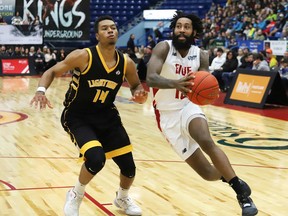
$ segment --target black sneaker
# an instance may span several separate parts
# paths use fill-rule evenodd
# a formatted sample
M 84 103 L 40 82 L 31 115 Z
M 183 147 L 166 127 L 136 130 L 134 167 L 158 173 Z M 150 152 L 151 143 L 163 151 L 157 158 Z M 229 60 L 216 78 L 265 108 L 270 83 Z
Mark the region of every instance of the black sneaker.
M 250 197 L 251 193 L 251 190 L 248 184 L 242 180 L 240 178 L 239 181 L 242 187 L 241 188 L 241 193 L 237 195 L 237 199 L 241 208 L 242 208 L 242 216 L 253 216 L 257 214 L 258 212 L 258 211 L 255 205 Z
M 241 195 L 243 197 L 249 197 L 251 194 L 251 190 L 248 184 L 244 181 L 240 179 L 239 180 L 239 181 L 241 185 L 241 190 L 242 190 L 240 194 L 237 195 Z
M 250 197 L 243 196 L 241 195 L 237 195 L 237 197 L 239 204 L 242 209 L 242 216 L 253 216 L 257 214 L 258 212 L 258 210 Z

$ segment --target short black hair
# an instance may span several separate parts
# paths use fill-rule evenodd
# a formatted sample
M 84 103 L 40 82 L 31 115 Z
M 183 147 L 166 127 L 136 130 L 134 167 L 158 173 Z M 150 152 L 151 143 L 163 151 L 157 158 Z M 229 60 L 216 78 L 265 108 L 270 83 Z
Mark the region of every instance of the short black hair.
M 174 31 L 176 24 L 177 20 L 181 18 L 187 18 L 191 20 L 192 22 L 193 30 L 197 31 L 196 32 L 195 38 L 200 38 L 202 36 L 203 32 L 203 27 L 202 20 L 196 15 L 192 13 L 190 14 L 185 13 L 179 10 L 178 9 L 171 20 L 170 27 L 170 28 L 173 32 Z
M 104 20 L 110 20 L 114 22 L 116 24 L 115 20 L 113 19 L 114 18 L 108 15 L 103 15 L 105 16 L 101 16 L 95 21 L 94 28 L 95 33 L 98 33 L 98 29 L 99 23 L 100 22 Z
M 218 49 L 217 47 L 217 52 L 219 52 L 223 53 L 224 51 L 220 46 Z
M 263 61 L 264 59 L 263 55 L 259 54 L 260 53 L 255 53 L 254 56 L 254 60 L 259 60 Z

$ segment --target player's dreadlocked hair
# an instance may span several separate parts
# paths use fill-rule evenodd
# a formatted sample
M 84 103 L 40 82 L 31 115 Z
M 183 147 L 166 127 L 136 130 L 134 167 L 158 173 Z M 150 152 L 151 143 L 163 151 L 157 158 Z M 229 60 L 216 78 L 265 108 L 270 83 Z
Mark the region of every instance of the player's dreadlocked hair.
M 183 12 L 178 10 L 171 20 L 170 27 L 171 30 L 174 30 L 176 23 L 179 18 L 183 18 L 184 17 L 190 19 L 192 22 L 193 30 L 197 31 L 196 32 L 195 38 L 200 38 L 202 35 L 203 31 L 203 27 L 202 22 L 200 18 L 194 14 L 187 14 Z

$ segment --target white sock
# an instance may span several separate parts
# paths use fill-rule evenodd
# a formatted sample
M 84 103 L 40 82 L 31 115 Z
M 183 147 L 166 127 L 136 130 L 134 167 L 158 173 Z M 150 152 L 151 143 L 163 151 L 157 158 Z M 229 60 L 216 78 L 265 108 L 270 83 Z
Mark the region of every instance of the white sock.
M 117 195 L 117 198 L 123 198 L 128 197 L 128 193 L 129 189 L 124 189 L 120 187 L 119 187 Z
M 79 179 L 76 183 L 76 184 L 73 190 L 78 194 L 80 195 L 84 195 L 85 191 L 85 189 L 86 185 L 81 184 L 79 181 Z

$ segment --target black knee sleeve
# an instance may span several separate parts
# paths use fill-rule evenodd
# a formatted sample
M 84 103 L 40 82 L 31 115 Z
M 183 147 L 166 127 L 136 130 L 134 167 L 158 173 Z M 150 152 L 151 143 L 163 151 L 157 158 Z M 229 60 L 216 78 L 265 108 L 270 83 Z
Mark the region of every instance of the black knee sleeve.
M 115 157 L 116 158 L 113 158 L 114 161 L 118 166 L 120 168 L 121 174 L 125 176 L 125 177 L 132 178 L 134 177 L 136 172 L 136 168 L 131 151 L 130 153 Z
M 105 154 L 104 150 L 100 147 L 94 147 L 90 149 L 89 149 L 86 151 L 84 156 L 86 160 L 84 164 L 85 164 L 86 169 L 93 175 L 95 175 L 104 167 L 106 160 Z

